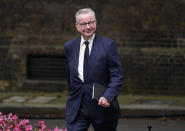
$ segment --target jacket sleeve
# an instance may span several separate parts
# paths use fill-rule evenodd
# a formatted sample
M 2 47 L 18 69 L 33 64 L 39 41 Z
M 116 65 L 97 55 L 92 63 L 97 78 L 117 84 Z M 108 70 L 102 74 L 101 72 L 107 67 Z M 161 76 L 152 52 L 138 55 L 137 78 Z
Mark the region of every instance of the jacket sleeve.
M 116 44 L 112 41 L 113 42 L 109 45 L 107 53 L 108 68 L 109 76 L 109 82 L 108 87 L 105 92 L 104 95 L 105 98 L 111 103 L 113 103 L 115 99 L 116 99 L 120 92 L 120 87 L 122 86 L 123 82 L 123 76 L 121 62 L 120 57 L 117 50 Z
M 65 43 L 64 45 L 64 49 L 66 61 L 66 65 L 67 77 L 67 82 L 69 87 L 70 83 L 69 80 L 70 82 L 70 76 L 69 67 L 68 62 L 69 64 L 68 60 L 69 62 L 68 58 L 69 59 L 68 49 Z

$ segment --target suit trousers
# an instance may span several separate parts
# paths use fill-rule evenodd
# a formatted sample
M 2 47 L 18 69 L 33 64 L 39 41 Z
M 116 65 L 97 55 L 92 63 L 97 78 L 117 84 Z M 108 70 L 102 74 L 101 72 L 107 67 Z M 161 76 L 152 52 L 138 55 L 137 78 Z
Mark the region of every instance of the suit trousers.
M 96 100 L 92 100 L 92 94 L 91 96 L 92 89 L 84 87 L 84 91 L 81 103 L 80 108 L 78 112 L 77 116 L 73 122 L 71 123 L 67 123 L 67 131 L 87 131 L 91 124 L 95 131 L 116 131 L 118 121 L 118 117 L 117 119 L 116 114 L 114 115 L 114 111 L 110 110 L 107 108 L 99 106 L 97 101 Z

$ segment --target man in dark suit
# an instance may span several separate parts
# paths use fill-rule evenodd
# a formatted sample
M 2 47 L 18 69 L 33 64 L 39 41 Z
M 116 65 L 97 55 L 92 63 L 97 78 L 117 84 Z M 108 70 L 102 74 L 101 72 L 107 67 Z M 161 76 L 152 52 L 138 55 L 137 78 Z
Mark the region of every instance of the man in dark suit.
M 117 123 L 120 116 L 120 109 L 117 101 L 117 97 L 120 92 L 120 88 L 123 83 L 123 77 L 121 64 L 119 55 L 117 51 L 116 45 L 114 41 L 110 39 L 103 37 L 99 36 L 95 34 L 97 21 L 93 10 L 89 8 L 85 8 L 77 11 L 75 16 L 76 20 L 76 24 L 75 25 L 78 31 L 81 35 L 81 37 L 74 39 L 69 41 L 64 44 L 64 48 L 67 60 L 68 78 L 68 97 L 66 105 L 66 111 L 67 131 L 87 131 L 91 123 L 95 131 L 116 131 Z M 98 101 L 92 99 L 92 95 L 93 83 L 97 83 L 107 88 L 104 93 Z

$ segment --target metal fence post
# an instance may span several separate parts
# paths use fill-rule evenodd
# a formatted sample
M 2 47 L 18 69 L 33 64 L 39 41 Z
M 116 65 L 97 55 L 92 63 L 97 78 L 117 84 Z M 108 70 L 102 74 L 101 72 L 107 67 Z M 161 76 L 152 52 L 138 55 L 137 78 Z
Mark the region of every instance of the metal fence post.
M 147 126 L 148 130 L 149 131 L 151 131 L 152 126 Z

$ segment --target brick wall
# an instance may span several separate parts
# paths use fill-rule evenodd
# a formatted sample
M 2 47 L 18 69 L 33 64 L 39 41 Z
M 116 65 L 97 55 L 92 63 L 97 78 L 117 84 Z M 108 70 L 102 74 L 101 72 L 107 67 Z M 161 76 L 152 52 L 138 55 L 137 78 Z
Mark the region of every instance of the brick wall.
M 138 93 L 159 93 L 157 94 L 164 93 L 183 94 L 185 90 L 185 72 L 184 74 L 185 68 L 185 53 L 184 55 L 185 48 L 184 43 L 185 34 L 184 32 L 162 31 L 144 31 L 140 32 L 129 32 L 125 33 L 125 37 L 123 38 L 124 44 L 119 46 L 125 47 L 120 52 L 122 57 L 123 65 L 123 69 L 125 73 L 126 80 L 125 81 L 125 88 L 124 89 L 130 92 Z
M 155 53 L 151 52 L 143 53 L 140 52 L 136 53 L 132 53 L 134 54 L 126 53 L 122 56 L 124 70 L 126 79 L 125 80 L 125 90 L 133 92 L 138 93 L 170 93 L 177 94 L 179 93 L 183 95 L 185 90 L 184 88 L 185 86 L 184 78 L 185 64 L 185 58 L 183 54 L 179 53 L 172 54 L 170 53 Z
M 139 1 L 105 0 L 94 0 L 90 1 L 84 0 L 77 1 L 69 0 L 54 0 L 50 1 L 46 0 L 33 1 L 23 0 L 18 0 L 14 1 L 10 0 L 1 0 L 0 3 L 0 65 L 0 90 L 11 89 L 17 90 L 22 89 L 29 88 L 34 90 L 40 88 L 44 89 L 52 87 L 56 87 L 56 89 L 61 89 L 61 83 L 49 81 L 45 82 L 37 81 L 29 81 L 27 77 L 27 56 L 31 54 L 40 55 L 64 55 L 63 49 L 63 45 L 66 41 L 76 37 L 79 35 L 74 26 L 74 14 L 77 9 L 84 7 L 91 7 L 96 11 L 98 22 L 97 34 L 112 38 L 116 41 L 121 55 L 125 77 L 125 85 L 123 90 L 133 93 L 155 93 L 174 93 L 174 90 L 178 94 L 182 93 L 182 90 L 185 90 L 184 74 L 185 62 L 185 17 L 183 11 L 185 13 L 184 2 L 176 0 L 173 1 L 169 0 L 164 1 L 158 0 L 153 1 L 143 0 Z

